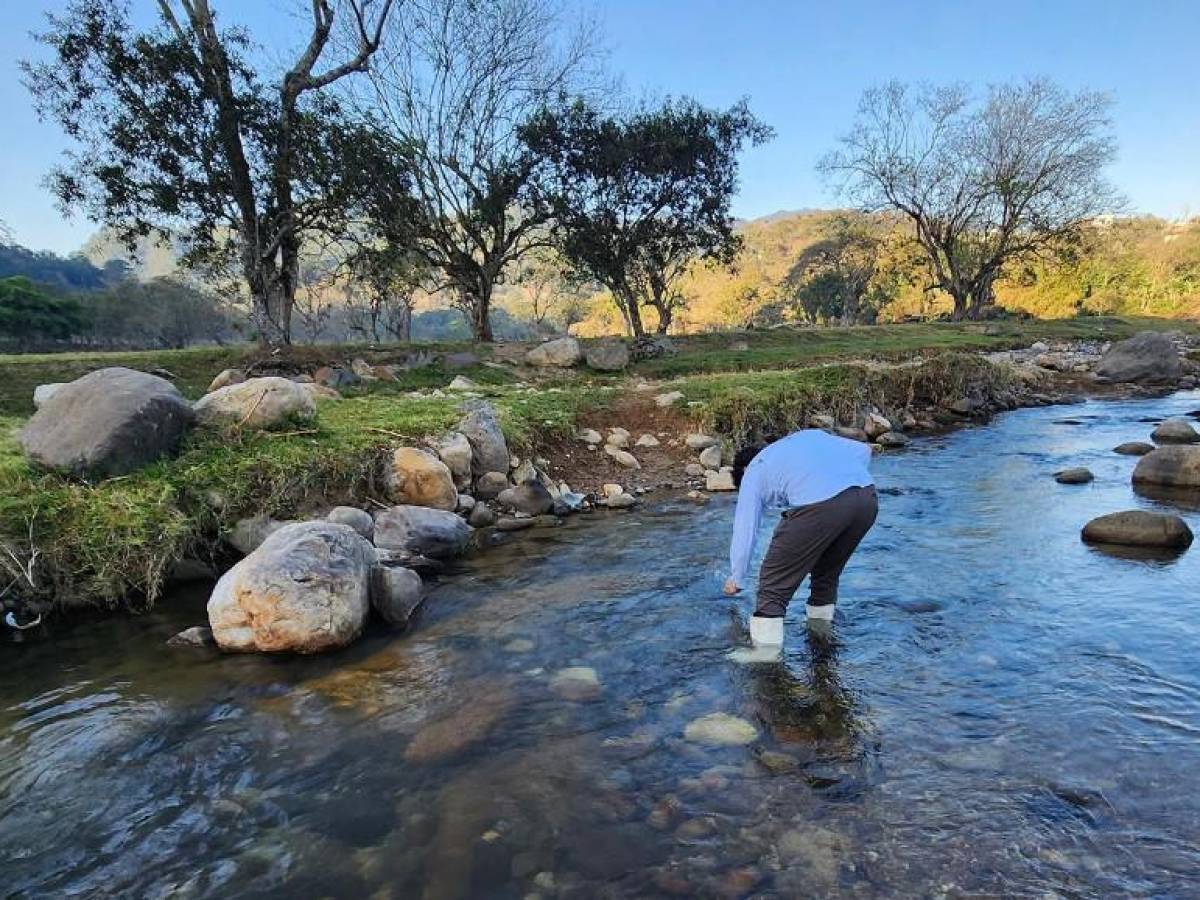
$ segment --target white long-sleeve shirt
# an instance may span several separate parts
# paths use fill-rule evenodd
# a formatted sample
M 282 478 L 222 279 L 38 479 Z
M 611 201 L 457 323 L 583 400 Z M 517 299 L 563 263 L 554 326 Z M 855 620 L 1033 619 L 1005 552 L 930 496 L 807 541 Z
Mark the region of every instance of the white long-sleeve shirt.
M 873 453 L 867 444 L 839 437 L 820 430 L 811 429 L 796 432 L 766 447 L 756 455 L 744 472 L 737 501 L 730 552 L 731 576 L 739 586 L 744 585 L 763 509 L 769 507 L 795 508 L 827 500 L 852 487 L 865 487 L 874 483 L 868 467 Z

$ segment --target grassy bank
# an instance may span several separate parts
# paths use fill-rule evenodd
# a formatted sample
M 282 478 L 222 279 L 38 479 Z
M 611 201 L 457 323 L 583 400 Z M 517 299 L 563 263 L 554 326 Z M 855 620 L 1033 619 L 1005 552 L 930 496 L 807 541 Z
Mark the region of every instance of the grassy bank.
M 169 371 L 187 395 L 199 396 L 219 369 L 263 361 L 256 350 L 243 348 L 132 354 L 4 358 L 0 415 L 0 592 L 8 585 L 8 596 L 50 600 L 61 606 L 154 602 L 173 563 L 184 557 L 204 558 L 220 551 L 220 535 L 242 517 L 260 515 L 287 518 L 346 500 L 359 504 L 384 500 L 378 481 L 384 458 L 393 447 L 445 431 L 460 417 L 458 396 L 408 396 L 412 388 L 444 386 L 455 374 L 436 365 L 404 373 L 399 382 L 374 382 L 342 400 L 322 402 L 316 425 L 282 433 L 192 434 L 179 456 L 131 475 L 87 486 L 30 468 L 14 440 L 36 383 L 68 380 L 95 368 L 114 364 Z M 935 405 L 973 390 L 991 396 L 1009 389 L 1008 376 L 973 355 L 943 351 L 992 349 L 1060 338 L 1117 338 L 1148 326 L 1177 328 L 1180 324 L 1091 319 L 1057 323 L 1001 323 L 996 326 L 920 326 L 703 336 L 679 339 L 677 355 L 638 363 L 630 379 L 574 373 L 538 375 L 482 363 L 465 371 L 497 405 L 509 441 L 518 453 L 572 433 L 581 414 L 636 396 L 648 404 L 650 394 L 632 391 L 633 381 L 658 376 L 686 396 L 679 415 L 734 439 L 777 435 L 804 424 L 813 411 L 847 416 L 867 403 L 890 409 Z M 372 362 L 392 361 L 410 348 L 328 347 L 300 350 L 282 364 L 305 369 L 362 355 Z M 932 355 L 919 366 L 874 366 L 846 360 Z M 32 559 L 32 588 L 22 568 Z M 537 377 L 535 387 L 518 380 Z

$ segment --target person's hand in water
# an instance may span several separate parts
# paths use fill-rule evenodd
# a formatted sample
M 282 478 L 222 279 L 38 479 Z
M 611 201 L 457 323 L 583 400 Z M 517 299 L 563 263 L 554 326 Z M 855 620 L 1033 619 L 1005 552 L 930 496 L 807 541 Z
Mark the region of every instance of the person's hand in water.
M 739 593 L 741 589 L 739 585 L 735 581 L 733 577 L 729 577 L 725 582 L 723 590 L 726 595 L 733 596 Z

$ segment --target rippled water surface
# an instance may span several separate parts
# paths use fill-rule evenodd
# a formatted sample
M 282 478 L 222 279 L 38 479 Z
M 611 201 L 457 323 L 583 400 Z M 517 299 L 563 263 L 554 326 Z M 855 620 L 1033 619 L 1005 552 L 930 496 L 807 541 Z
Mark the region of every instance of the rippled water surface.
M 1170 560 L 1117 559 L 1082 545 L 1077 532 L 1091 516 L 1133 506 L 1156 507 L 1128 489 L 1133 460 L 1109 452 L 1117 442 L 1146 438 L 1152 419 L 1200 406 L 1197 396 L 1028 410 L 877 460 L 881 519 L 848 569 L 832 638 L 808 638 L 798 603 L 789 617 L 785 663 L 745 668 L 725 659 L 748 610 L 718 592 L 733 501 L 659 500 L 630 515 L 579 517 L 560 529 L 531 533 L 470 560 L 435 587 L 413 634 L 374 633 L 344 653 L 317 659 L 230 657 L 164 647 L 168 635 L 203 620 L 204 588 L 178 592 L 147 617 L 79 622 L 24 644 L 0 646 L 0 862 L 6 896 L 578 897 L 689 896 L 1200 896 L 1200 545 Z M 688 723 L 718 711 L 748 720 L 758 734 L 748 745 L 711 746 L 684 739 Z M 1057 486 L 1050 473 L 1068 465 L 1090 465 L 1098 480 L 1084 487 Z M 592 668 L 599 683 L 558 678 L 569 667 Z M 1200 512 L 1183 507 L 1182 514 L 1200 532 Z

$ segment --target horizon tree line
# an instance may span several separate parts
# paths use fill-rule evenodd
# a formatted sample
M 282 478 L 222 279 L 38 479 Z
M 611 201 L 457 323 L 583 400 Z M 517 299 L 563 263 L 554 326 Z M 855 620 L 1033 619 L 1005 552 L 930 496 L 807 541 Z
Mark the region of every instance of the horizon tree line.
M 323 275 L 352 279 L 364 292 L 364 328 L 405 339 L 417 290 L 444 292 L 463 314 L 476 341 L 492 340 L 491 313 L 498 286 L 529 276 L 526 262 L 552 253 L 568 284 L 604 286 L 633 336 L 647 332 L 642 310 L 651 310 L 656 331 L 667 333 L 686 301 L 679 284 L 693 266 L 735 267 L 742 244 L 731 213 L 741 151 L 773 137 L 744 101 L 717 111 L 686 97 L 631 103 L 603 69 L 592 23 L 571 14 L 563 0 L 311 0 L 305 42 L 284 64 L 271 65 L 246 31 L 224 23 L 212 0 L 157 0 L 158 24 L 135 29 L 125 0 L 73 0 L 37 39 L 50 50 L 47 60 L 21 63 L 37 112 L 59 124 L 76 145 L 48 178 L 59 204 L 113 228 L 130 247 L 155 232 L 181 239 L 184 265 L 229 283 L 248 300 L 251 321 L 264 345 L 289 344 L 297 301 L 306 291 L 305 247 L 325 247 L 336 264 Z M 980 98 L 963 86 L 912 89 L 895 82 L 866 92 L 852 129 L 821 163 L 821 171 L 862 210 L 890 210 L 906 222 L 924 260 L 928 287 L 953 297 L 955 318 L 980 317 L 994 304 L 993 286 L 1007 268 L 1069 251 L 1085 223 L 1118 203 L 1103 174 L 1115 152 L 1107 97 L 1034 80 L 991 88 Z M 873 236 L 850 228 L 793 268 L 790 291 L 818 317 L 854 320 L 871 306 Z M 821 312 L 839 302 L 838 317 Z

